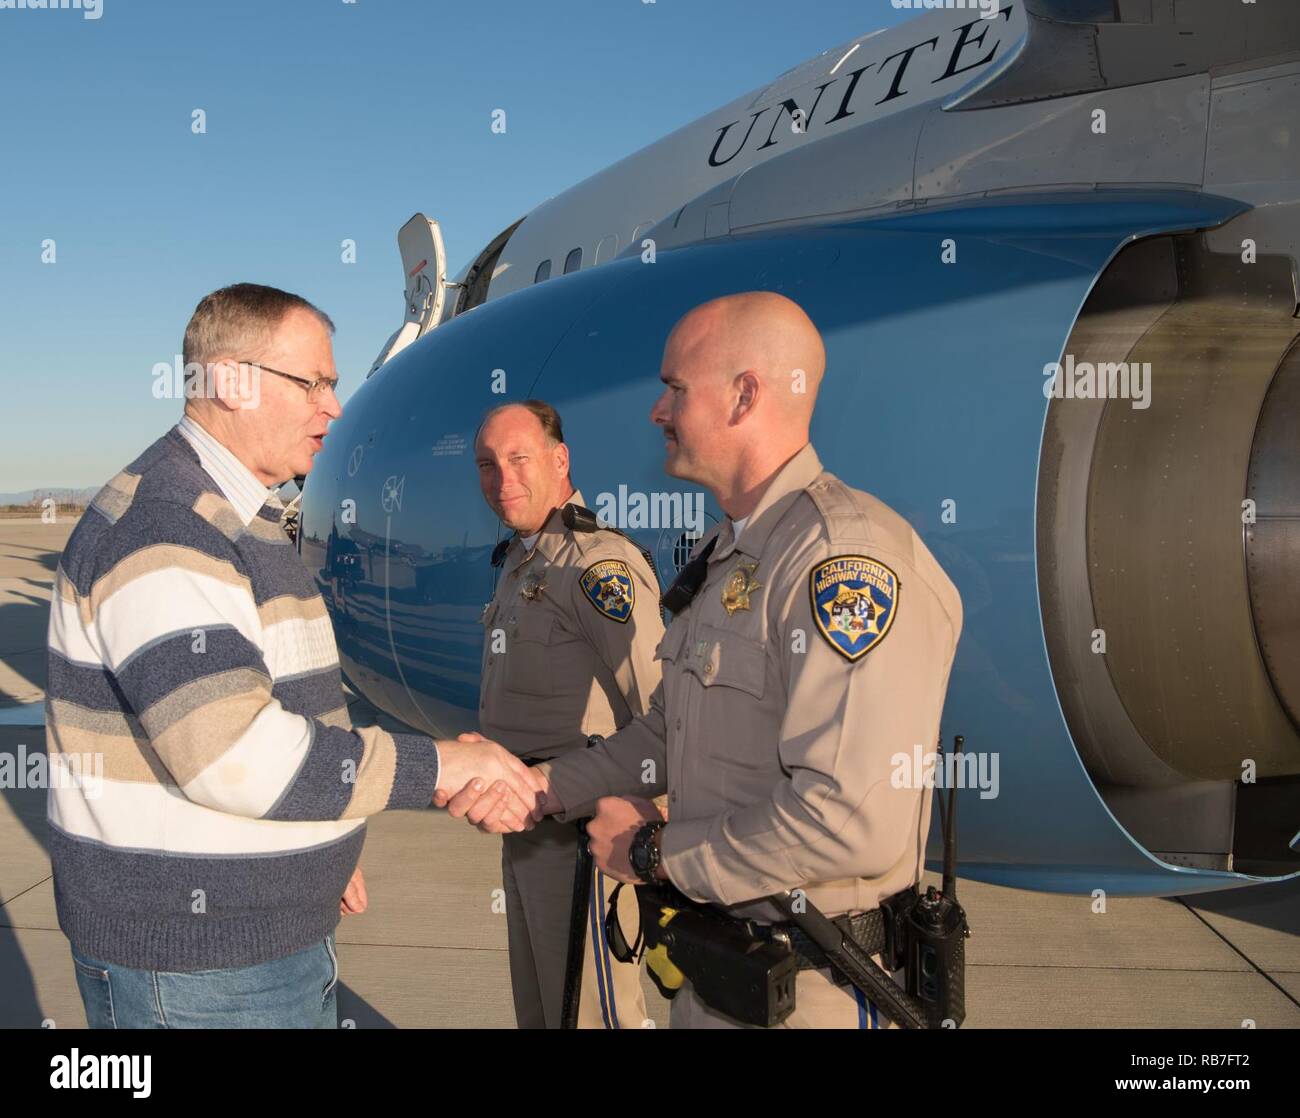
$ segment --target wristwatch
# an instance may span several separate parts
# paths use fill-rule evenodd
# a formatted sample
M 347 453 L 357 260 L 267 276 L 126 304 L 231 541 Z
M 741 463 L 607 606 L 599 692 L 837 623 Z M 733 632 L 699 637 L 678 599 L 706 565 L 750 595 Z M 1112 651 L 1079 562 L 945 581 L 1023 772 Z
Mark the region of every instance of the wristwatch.
M 647 884 L 654 884 L 657 880 L 655 875 L 661 861 L 661 853 L 659 847 L 659 831 L 667 824 L 662 820 L 653 820 L 646 823 L 638 830 L 631 843 L 629 850 L 629 859 L 635 873 Z

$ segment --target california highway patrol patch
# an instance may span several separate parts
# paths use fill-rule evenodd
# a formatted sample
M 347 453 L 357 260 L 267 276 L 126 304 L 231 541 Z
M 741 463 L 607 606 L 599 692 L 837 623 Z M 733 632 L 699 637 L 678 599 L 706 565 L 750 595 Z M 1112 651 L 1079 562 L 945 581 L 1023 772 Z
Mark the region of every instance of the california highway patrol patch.
M 606 560 L 595 563 L 585 570 L 581 577 L 580 584 L 585 595 L 603 615 L 621 623 L 626 623 L 632 614 L 635 593 L 633 579 L 627 564 L 617 560 Z
M 889 567 L 865 556 L 847 555 L 832 558 L 814 567 L 810 576 L 810 593 L 813 612 L 818 630 L 831 646 L 848 660 L 856 661 L 884 638 L 892 624 L 896 613 L 899 591 L 899 578 Z

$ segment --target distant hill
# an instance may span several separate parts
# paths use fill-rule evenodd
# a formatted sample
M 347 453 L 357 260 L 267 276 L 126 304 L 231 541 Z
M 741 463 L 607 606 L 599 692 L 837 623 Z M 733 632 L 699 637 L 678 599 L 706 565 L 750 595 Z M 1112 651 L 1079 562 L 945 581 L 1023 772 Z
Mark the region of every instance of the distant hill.
M 100 485 L 80 488 L 56 487 L 48 487 L 17 492 L 0 493 L 0 505 L 22 505 L 27 504 L 38 505 L 47 498 L 52 498 L 59 504 L 87 505 L 99 490 Z

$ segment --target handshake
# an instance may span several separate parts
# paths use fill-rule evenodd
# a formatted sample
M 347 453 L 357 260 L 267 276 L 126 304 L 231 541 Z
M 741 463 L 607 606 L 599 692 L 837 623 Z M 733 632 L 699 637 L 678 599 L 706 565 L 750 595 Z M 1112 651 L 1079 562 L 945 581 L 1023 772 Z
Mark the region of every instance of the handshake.
M 432 802 L 434 806 L 447 809 L 454 818 L 465 817 L 482 832 L 492 834 L 512 833 L 530 829 L 546 815 L 562 810 L 561 805 L 552 798 L 548 800 L 549 783 L 541 773 L 525 764 L 498 744 L 475 733 L 460 734 L 455 742 L 440 741 L 438 778 Z
M 545 816 L 564 810 L 542 772 L 526 765 L 496 743 L 476 734 L 461 734 L 456 742 L 439 742 L 440 770 L 432 805 L 447 809 L 453 817 L 464 817 L 483 833 L 500 834 L 529 830 Z M 586 822 L 587 847 L 598 869 L 619 881 L 634 884 L 641 882 L 630 861 L 630 844 L 643 823 L 666 820 L 666 815 L 653 801 L 632 797 L 605 796 L 596 801 L 594 816 Z M 670 880 L 665 867 L 661 865 L 657 874 L 661 880 Z

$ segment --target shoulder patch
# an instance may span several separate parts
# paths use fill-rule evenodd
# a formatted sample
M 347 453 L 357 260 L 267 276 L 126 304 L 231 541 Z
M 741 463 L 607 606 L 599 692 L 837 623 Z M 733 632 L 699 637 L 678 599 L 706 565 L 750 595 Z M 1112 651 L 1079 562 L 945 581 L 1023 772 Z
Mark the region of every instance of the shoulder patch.
M 810 599 L 817 629 L 834 650 L 850 661 L 856 662 L 883 639 L 891 627 L 897 611 L 900 584 L 897 575 L 886 565 L 863 555 L 841 555 L 829 559 L 815 566 L 810 573 Z
M 583 572 L 580 583 L 584 595 L 602 615 L 621 623 L 626 623 L 631 616 L 635 597 L 634 581 L 630 569 L 622 560 L 607 559 L 594 563 Z

